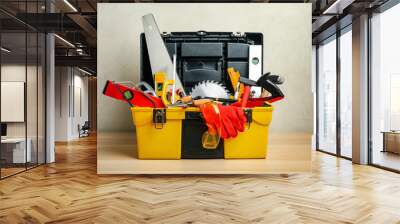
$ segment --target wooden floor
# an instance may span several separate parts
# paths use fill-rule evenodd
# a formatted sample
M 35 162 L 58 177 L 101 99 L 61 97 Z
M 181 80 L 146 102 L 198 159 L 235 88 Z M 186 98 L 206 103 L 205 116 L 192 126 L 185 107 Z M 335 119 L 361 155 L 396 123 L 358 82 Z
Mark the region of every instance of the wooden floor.
M 40 167 L 7 179 L 0 181 L 0 223 L 174 223 L 384 223 L 400 223 L 400 175 L 372 167 L 353 165 L 348 161 L 320 153 L 314 153 L 313 172 L 304 174 L 258 175 L 180 175 L 158 176 L 110 175 L 100 176 L 96 174 L 96 138 L 86 138 L 81 141 L 57 146 L 57 163 Z
M 25 171 L 26 169 L 25 167 L 21 168 L 23 167 L 19 167 L 15 168 L 13 167 L 9 168 L 11 167 L 3 168 L 5 167 L 1 168 L 1 175 L 2 179 L 4 177 L 10 176 L 17 173 Z
M 373 163 L 379 165 L 393 169 L 398 170 L 400 170 L 400 154 L 396 154 L 391 152 L 383 152 L 376 150 L 375 149 L 373 156 Z

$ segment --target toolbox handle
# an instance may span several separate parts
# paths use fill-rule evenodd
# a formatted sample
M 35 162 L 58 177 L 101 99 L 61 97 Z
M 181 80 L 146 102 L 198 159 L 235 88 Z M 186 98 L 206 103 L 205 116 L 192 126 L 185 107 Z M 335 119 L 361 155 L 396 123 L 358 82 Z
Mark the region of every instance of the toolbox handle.
M 271 123 L 269 122 L 265 123 L 267 122 L 262 122 L 255 120 L 253 120 L 254 123 L 260 125 L 265 126 L 267 126 Z

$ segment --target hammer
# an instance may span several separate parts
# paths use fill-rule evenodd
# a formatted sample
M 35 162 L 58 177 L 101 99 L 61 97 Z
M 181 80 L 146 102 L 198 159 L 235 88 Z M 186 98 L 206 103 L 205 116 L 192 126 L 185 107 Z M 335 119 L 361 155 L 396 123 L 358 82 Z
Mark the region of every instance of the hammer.
M 241 105 L 242 107 L 246 107 L 247 103 L 250 93 L 251 87 L 254 86 L 258 86 L 257 82 L 253 80 L 248 79 L 243 77 L 240 77 L 238 81 L 244 85 L 243 97 L 242 95 Z
M 277 85 L 279 85 L 284 83 L 284 78 L 278 75 L 272 75 L 268 72 L 260 77 L 257 81 L 257 85 L 268 91 L 268 92 L 272 95 L 268 97 L 268 101 L 273 102 L 280 99 L 284 98 L 284 95 L 280 89 Z
M 231 82 L 233 89 L 235 92 L 235 98 L 236 100 L 239 96 L 243 87 L 243 92 L 241 104 L 243 108 L 244 107 L 248 104 L 247 103 L 250 93 L 251 86 L 257 86 L 257 85 L 256 81 L 241 77 L 239 71 L 236 70 L 232 67 L 231 67 L 227 69 Z
M 267 73 L 263 75 L 256 81 L 245 78 L 240 76 L 240 73 L 232 68 L 228 68 L 228 73 L 231 79 L 232 84 L 234 88 L 236 91 L 240 91 L 238 87 L 237 86 L 238 83 L 242 83 L 244 87 L 244 89 L 241 103 L 242 107 L 246 107 L 250 92 L 252 86 L 257 86 L 261 87 L 271 93 L 270 99 L 281 98 L 285 97 L 284 96 L 282 92 L 277 85 L 283 84 L 284 80 L 281 76 L 275 75 L 271 75 L 270 72 Z

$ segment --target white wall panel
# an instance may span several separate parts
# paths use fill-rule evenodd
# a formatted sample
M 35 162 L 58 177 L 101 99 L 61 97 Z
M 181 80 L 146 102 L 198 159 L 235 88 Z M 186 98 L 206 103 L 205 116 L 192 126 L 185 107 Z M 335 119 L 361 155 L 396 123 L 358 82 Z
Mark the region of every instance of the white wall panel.
M 313 121 L 313 100 L 311 88 L 311 4 L 268 4 L 258 3 L 210 4 L 206 3 L 170 4 L 153 4 L 149 3 L 141 4 L 124 4 L 100 3 L 98 7 L 98 125 L 99 131 L 120 131 L 133 129 L 129 108 L 124 104 L 102 95 L 102 91 L 106 80 L 126 81 L 124 80 L 139 81 L 140 43 L 139 38 L 143 30 L 141 17 L 148 13 L 153 13 L 156 19 L 161 32 L 184 31 L 195 31 L 204 30 L 208 31 L 247 32 L 261 32 L 264 36 L 264 72 L 268 71 L 284 76 L 287 82 L 281 87 L 286 96 L 286 100 L 275 103 L 271 132 L 303 132 L 312 133 Z
M 1 82 L 1 122 L 24 122 L 24 115 L 25 83 L 23 82 Z

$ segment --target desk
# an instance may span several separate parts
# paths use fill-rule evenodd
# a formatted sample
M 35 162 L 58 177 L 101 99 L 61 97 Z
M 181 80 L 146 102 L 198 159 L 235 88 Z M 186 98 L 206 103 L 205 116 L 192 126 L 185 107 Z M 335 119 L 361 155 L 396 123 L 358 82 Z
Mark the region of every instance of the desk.
M 26 142 L 28 142 L 25 153 L 25 138 L 8 138 L 4 139 L 1 139 L 1 144 L 2 146 L 1 151 L 1 157 L 6 160 L 6 163 L 20 163 L 31 162 L 31 145 L 32 143 L 30 138 L 28 138 Z
M 391 152 L 393 153 L 400 154 L 400 131 L 386 131 L 381 133 L 383 133 L 383 151 L 381 152 Z

